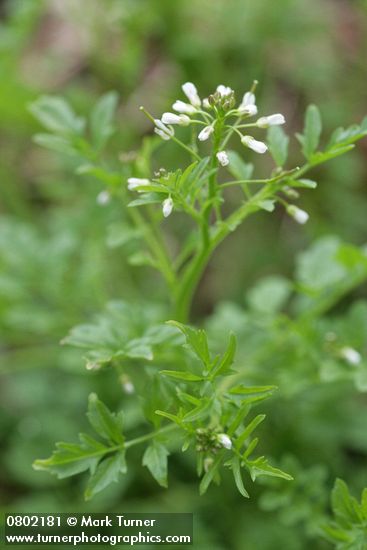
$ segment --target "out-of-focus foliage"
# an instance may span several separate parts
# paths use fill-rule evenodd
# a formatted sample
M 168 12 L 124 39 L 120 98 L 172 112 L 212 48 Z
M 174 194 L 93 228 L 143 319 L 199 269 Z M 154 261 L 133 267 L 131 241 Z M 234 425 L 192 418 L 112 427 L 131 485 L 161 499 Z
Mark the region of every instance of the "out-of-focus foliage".
M 365 1 L 292 0 L 231 0 L 125 0 L 8 0 L 0 3 L 0 124 L 2 156 L 0 166 L 0 299 L 1 407 L 0 424 L 2 444 L 0 480 L 2 509 L 25 511 L 194 511 L 196 520 L 195 533 L 197 548 L 284 550 L 333 547 L 319 536 L 320 525 L 327 524 L 327 502 L 336 477 L 346 480 L 352 494 L 359 494 L 366 485 L 366 307 L 364 245 L 366 237 L 366 140 L 350 154 L 317 169 L 318 189 L 303 193 L 303 203 L 312 221 L 301 230 L 280 212 L 270 216 L 265 212 L 247 222 L 215 255 L 194 302 L 198 321 L 216 309 L 205 322 L 211 346 L 222 352 L 229 329 L 238 333 L 237 364 L 244 368 L 244 384 L 275 384 L 281 389 L 262 405 L 269 418 L 259 428 L 262 453 L 282 458 L 277 465 L 294 476 L 294 483 L 263 478 L 263 486 L 251 486 L 251 501 L 234 492 L 231 471 L 219 487 L 212 487 L 206 495 L 199 497 L 190 454 L 172 454 L 169 493 L 157 487 L 146 468 L 132 468 L 91 503 L 83 501 L 84 478 L 60 481 L 30 469 L 34 459 L 48 455 L 56 439 L 73 441 L 77 430 L 88 430 L 84 405 L 93 391 L 114 410 L 125 409 L 125 429 L 139 433 L 143 421 L 134 397 L 124 393 L 112 370 L 86 372 L 79 351 L 58 344 L 75 324 L 89 324 L 111 299 L 141 303 L 154 292 L 155 302 L 166 300 L 163 286 L 150 269 L 131 266 L 125 259 L 134 255 L 138 247 L 126 235 L 130 228 L 117 200 L 103 207 L 95 202 L 105 185 L 87 173 L 75 176 L 75 160 L 31 145 L 31 136 L 42 131 L 27 108 L 40 94 L 65 96 L 86 119 L 101 95 L 115 88 L 120 93 L 120 105 L 113 121 L 119 131 L 111 136 L 108 160 L 120 157 L 115 170 L 131 173 L 126 161 L 145 162 L 134 149 L 150 127 L 136 109 L 141 103 L 160 114 L 185 80 L 193 80 L 208 93 L 219 81 L 242 90 L 255 78 L 260 81 L 259 101 L 268 111 L 279 110 L 287 115 L 287 133 L 303 132 L 301 115 L 309 103 L 319 104 L 326 136 L 337 126 L 346 126 L 365 117 L 367 6 Z M 168 146 L 160 161 L 168 168 L 177 167 L 183 158 Z M 358 350 L 364 360 L 353 367 L 340 352 L 347 346 Z M 342 520 L 340 529 L 349 537 L 359 522 Z M 139 374 L 131 364 L 127 374 L 139 385 Z M 170 222 L 173 234 L 183 232 L 179 220 Z M 262 172 L 273 166 L 271 157 L 256 169 Z M 140 451 L 133 449 L 132 460 L 141 463 Z M 296 152 L 291 146 L 287 163 L 292 163 Z M 151 400 L 156 398 L 157 387 L 151 382 Z M 95 136 L 97 147 L 103 144 L 104 136 Z

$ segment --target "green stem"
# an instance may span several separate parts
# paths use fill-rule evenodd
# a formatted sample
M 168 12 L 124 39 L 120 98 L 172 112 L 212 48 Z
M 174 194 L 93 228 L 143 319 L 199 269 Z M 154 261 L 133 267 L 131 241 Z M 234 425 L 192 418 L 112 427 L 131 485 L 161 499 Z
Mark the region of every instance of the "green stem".
M 195 159 L 199 161 L 201 160 L 201 157 L 192 149 L 180 140 L 174 136 L 172 136 L 171 139 L 173 141 L 179 145 L 184 149 Z
M 268 184 L 228 217 L 223 223 L 219 223 L 210 238 L 208 245 L 200 249 L 186 269 L 183 274 L 175 301 L 176 303 L 176 319 L 182 322 L 187 322 L 194 293 L 205 268 L 212 254 L 216 248 L 225 238 L 228 234 L 232 231 L 249 215 L 257 208 L 255 203 L 264 200 L 273 194 L 274 190 L 271 184 Z
M 158 430 L 149 433 L 131 440 L 124 443 L 123 448 L 127 449 L 131 447 L 139 444 L 154 438 L 160 435 L 168 433 L 174 430 L 180 428 L 176 425 L 174 424 L 170 424 Z

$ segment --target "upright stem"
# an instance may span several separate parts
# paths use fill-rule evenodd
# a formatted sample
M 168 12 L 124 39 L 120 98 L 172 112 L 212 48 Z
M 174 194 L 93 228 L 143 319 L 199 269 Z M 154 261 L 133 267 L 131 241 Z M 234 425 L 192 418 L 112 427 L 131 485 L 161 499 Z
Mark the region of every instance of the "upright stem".
M 189 314 L 194 293 L 204 270 L 212 254 L 218 245 L 224 240 L 226 236 L 257 208 L 256 203 L 265 199 L 273 194 L 273 187 L 271 183 L 266 185 L 246 202 L 237 210 L 230 215 L 224 223 L 219 223 L 210 237 L 208 246 L 201 248 L 194 257 L 184 272 L 175 298 L 176 308 L 176 319 L 182 322 L 188 322 Z

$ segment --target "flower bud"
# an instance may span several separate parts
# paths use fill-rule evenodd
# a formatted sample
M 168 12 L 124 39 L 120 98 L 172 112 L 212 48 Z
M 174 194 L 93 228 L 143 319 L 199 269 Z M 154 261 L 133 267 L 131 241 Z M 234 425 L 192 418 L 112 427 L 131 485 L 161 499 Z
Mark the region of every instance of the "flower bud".
M 109 192 L 106 190 L 102 191 L 97 195 L 96 201 L 98 205 L 103 206 L 107 205 L 110 201 L 111 200 L 111 196 Z
M 195 107 L 200 107 L 201 105 L 201 101 L 197 91 L 196 87 L 193 83 L 189 82 L 187 82 L 181 86 L 184 93 L 189 100 L 191 104 Z
M 307 222 L 309 218 L 309 214 L 305 211 L 301 209 L 294 205 L 288 205 L 287 209 L 287 213 L 298 223 L 300 224 L 304 224 Z
M 227 434 L 223 433 L 217 435 L 217 439 L 221 446 L 227 449 L 231 449 L 232 447 L 232 442 L 230 438 Z
M 135 393 L 135 389 L 134 385 L 128 375 L 124 374 L 123 373 L 120 377 L 121 386 L 123 390 L 125 393 L 130 395 Z
M 161 120 L 162 124 L 176 124 L 182 126 L 186 126 L 190 124 L 190 119 L 187 115 L 183 114 L 179 115 L 173 114 L 175 113 L 165 112 L 167 113 L 163 113 Z
M 266 144 L 260 141 L 255 140 L 252 136 L 242 136 L 241 141 L 241 143 L 256 152 L 262 154 L 266 152 L 268 148 Z
M 355 366 L 360 364 L 361 362 L 361 356 L 359 352 L 353 348 L 351 347 L 345 346 L 347 347 L 343 347 L 340 351 L 340 356 L 351 365 Z
M 221 166 L 227 166 L 229 163 L 229 158 L 227 153 L 225 152 L 227 151 L 221 151 L 217 153 L 216 156 Z
M 214 127 L 211 125 L 204 127 L 201 131 L 198 136 L 198 139 L 201 141 L 206 141 L 214 131 Z
M 174 135 L 174 130 L 171 126 L 169 127 L 162 123 L 162 121 L 158 119 L 154 119 L 154 120 L 156 127 L 153 131 L 158 135 L 164 140 L 170 140 Z
M 173 209 L 174 204 L 172 199 L 170 197 L 166 199 L 165 199 L 162 204 L 162 208 L 163 216 L 166 218 L 170 215 Z
M 256 123 L 258 127 L 263 128 L 267 128 L 270 126 L 274 126 L 281 125 L 285 123 L 285 119 L 283 115 L 281 114 L 275 114 L 273 115 L 267 116 L 259 118 L 257 122 Z

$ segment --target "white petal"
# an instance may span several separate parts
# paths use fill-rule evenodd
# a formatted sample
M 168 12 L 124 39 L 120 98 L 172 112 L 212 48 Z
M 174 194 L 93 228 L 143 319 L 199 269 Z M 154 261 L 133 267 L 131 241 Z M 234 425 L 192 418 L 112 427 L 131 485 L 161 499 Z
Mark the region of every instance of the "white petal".
M 191 121 L 189 117 L 186 115 L 182 114 L 178 115 L 173 113 L 167 112 L 163 114 L 161 120 L 164 124 L 176 124 L 178 125 L 185 126 L 189 125 Z
M 198 136 L 198 139 L 201 141 L 206 141 L 214 131 L 214 127 L 212 125 L 204 127 L 201 131 Z
M 301 209 L 294 205 L 288 205 L 287 210 L 288 214 L 298 223 L 303 225 L 307 222 L 309 218 L 309 214 L 305 211 Z
M 232 442 L 230 438 L 227 434 L 222 433 L 217 435 L 218 442 L 225 448 L 227 449 L 231 449 L 232 447 Z
M 257 122 L 256 123 L 258 127 L 262 128 L 266 128 L 270 126 L 272 126 L 281 125 L 285 123 L 285 119 L 283 115 L 278 113 L 279 114 L 276 114 L 259 118 Z
M 227 166 L 229 163 L 229 158 L 227 153 L 225 152 L 227 151 L 221 151 L 217 153 L 216 156 L 219 162 L 222 166 Z
M 196 87 L 193 83 L 189 82 L 187 82 L 181 86 L 184 93 L 194 107 L 200 107 L 201 105 L 201 101 L 197 91 Z
M 192 105 L 179 100 L 177 100 L 172 106 L 173 109 L 179 113 L 191 115 L 196 113 L 197 109 Z
M 260 141 L 255 140 L 252 136 L 242 136 L 241 140 L 242 144 L 243 144 L 251 149 L 256 152 L 262 154 L 266 152 L 268 148 L 266 144 Z
M 157 135 L 161 137 L 162 139 L 167 141 L 171 139 L 171 136 L 163 131 L 158 129 L 159 128 L 155 128 L 154 131 Z
M 255 95 L 254 93 L 250 92 L 246 92 L 243 97 L 241 104 L 242 105 L 244 106 L 255 105 L 256 100 Z
M 130 177 L 132 178 L 128 178 L 127 183 L 128 181 L 128 188 L 129 190 L 133 190 L 139 187 L 150 184 L 150 179 L 140 178 Z
M 353 348 L 349 347 L 345 347 L 340 350 L 340 354 L 348 363 L 352 365 L 356 365 L 360 364 L 362 358 L 359 352 Z
M 239 113 L 243 115 L 253 116 L 257 114 L 258 110 L 256 105 L 254 104 L 247 105 L 241 104 L 238 109 Z
M 216 90 L 223 98 L 229 96 L 233 91 L 231 88 L 223 85 L 219 85 Z
M 164 200 L 162 206 L 162 210 L 164 217 L 168 217 L 171 213 L 173 209 L 173 200 L 170 198 L 168 198 Z
M 110 194 L 108 191 L 104 190 L 99 193 L 96 200 L 98 204 L 102 206 L 106 205 L 110 202 L 111 198 Z
M 135 388 L 132 382 L 131 381 L 127 381 L 122 384 L 122 387 L 125 393 L 130 395 L 135 393 Z
M 174 130 L 171 126 L 169 127 L 165 125 L 162 121 L 158 119 L 154 119 L 154 120 L 156 127 L 154 131 L 158 135 L 163 139 L 165 140 L 169 140 L 170 138 L 174 136 Z

